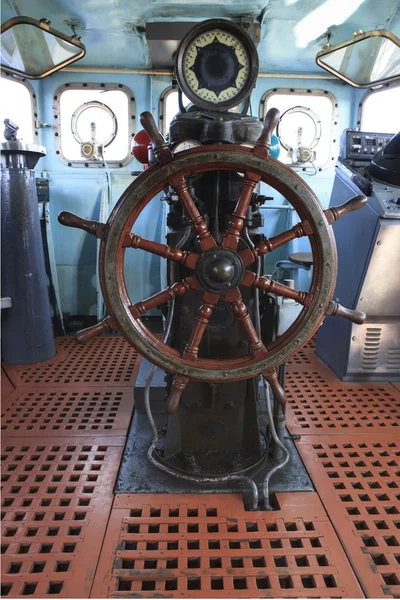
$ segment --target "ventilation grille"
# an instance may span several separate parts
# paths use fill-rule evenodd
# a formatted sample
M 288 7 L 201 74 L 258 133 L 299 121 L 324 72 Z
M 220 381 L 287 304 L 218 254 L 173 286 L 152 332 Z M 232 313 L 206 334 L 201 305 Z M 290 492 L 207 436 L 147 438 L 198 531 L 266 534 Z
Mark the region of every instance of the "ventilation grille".
M 387 353 L 387 357 L 386 366 L 387 370 L 393 371 L 397 373 L 400 372 L 400 348 L 389 348 Z
M 362 355 L 362 362 L 361 366 L 362 370 L 367 371 L 375 371 L 378 365 L 379 354 L 381 339 L 381 328 L 367 328 L 366 333 Z

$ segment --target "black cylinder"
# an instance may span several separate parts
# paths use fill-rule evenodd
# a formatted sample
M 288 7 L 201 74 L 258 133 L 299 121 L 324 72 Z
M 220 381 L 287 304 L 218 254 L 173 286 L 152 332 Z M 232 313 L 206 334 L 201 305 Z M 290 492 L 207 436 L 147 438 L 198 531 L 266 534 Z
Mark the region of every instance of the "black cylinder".
M 10 364 L 27 364 L 48 360 L 56 355 L 44 258 L 43 244 L 41 236 L 34 168 L 39 158 L 45 154 L 44 148 L 23 146 L 17 142 L 2 143 L 1 178 L 1 190 L 2 194 L 1 207 L 2 297 L 11 297 L 12 306 L 2 310 L 2 357 L 4 362 Z

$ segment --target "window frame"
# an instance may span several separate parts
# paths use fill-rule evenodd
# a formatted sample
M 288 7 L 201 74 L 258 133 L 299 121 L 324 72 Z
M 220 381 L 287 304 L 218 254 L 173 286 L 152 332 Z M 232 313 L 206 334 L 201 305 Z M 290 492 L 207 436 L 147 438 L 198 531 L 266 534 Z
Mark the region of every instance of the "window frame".
M 265 116 L 265 108 L 268 100 L 272 95 L 303 96 L 326 97 L 331 101 L 332 107 L 332 120 L 330 134 L 329 158 L 322 164 L 315 163 L 319 172 L 325 170 L 334 163 L 337 157 L 339 149 L 337 141 L 338 120 L 339 116 L 338 102 L 333 93 L 327 90 L 306 88 L 273 88 L 264 93 L 261 98 L 259 108 L 259 115 L 260 121 L 263 121 Z M 306 171 L 307 169 L 304 164 L 294 163 L 285 163 L 285 165 L 296 171 Z
M 27 78 L 2 70 L 0 72 L 0 76 L 5 79 L 14 81 L 19 83 L 23 85 L 28 91 L 30 96 L 32 115 L 32 136 L 33 144 L 39 144 L 39 134 L 40 122 L 38 118 L 37 97 L 34 89 L 30 83 L 25 79 Z
M 363 117 L 363 112 L 366 100 L 371 96 L 377 93 L 385 91 L 385 90 L 400 87 L 400 82 L 396 81 L 397 82 L 388 83 L 371 88 L 366 91 L 361 98 L 358 105 L 357 120 L 357 130 L 363 131 L 362 125 Z
M 166 105 L 167 99 L 169 95 L 173 92 L 178 92 L 178 86 L 172 84 L 163 90 L 161 94 L 160 93 L 159 103 L 158 124 L 159 130 L 164 137 L 165 137 L 168 132 L 165 127 Z
M 105 164 L 98 160 L 84 158 L 71 160 L 65 157 L 62 151 L 61 120 L 60 107 L 60 97 L 65 91 L 74 90 L 112 90 L 121 91 L 125 93 L 128 99 L 128 130 L 127 134 L 129 139 L 127 156 L 121 160 L 110 160 L 106 162 L 108 166 L 114 168 L 121 168 L 129 164 L 134 158 L 132 154 L 130 145 L 136 132 L 136 103 L 135 98 L 131 90 L 126 85 L 115 83 L 103 83 L 91 82 L 89 83 L 75 82 L 66 83 L 57 88 L 54 94 L 53 109 L 55 146 L 57 158 L 64 164 L 73 168 L 105 168 Z

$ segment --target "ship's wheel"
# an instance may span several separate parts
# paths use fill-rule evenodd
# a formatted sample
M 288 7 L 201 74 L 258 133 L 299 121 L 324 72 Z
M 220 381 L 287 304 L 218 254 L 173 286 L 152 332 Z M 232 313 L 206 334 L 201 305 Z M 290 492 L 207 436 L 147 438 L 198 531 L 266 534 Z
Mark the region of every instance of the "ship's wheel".
M 99 271 L 103 295 L 109 314 L 102 322 L 78 334 L 78 340 L 84 342 L 103 330 L 117 330 L 147 359 L 174 375 L 168 406 L 169 413 L 176 411 L 182 393 L 190 379 L 214 382 L 226 382 L 245 379 L 263 374 L 270 384 L 278 401 L 285 402 L 284 392 L 278 382 L 277 367 L 309 340 L 327 314 L 345 317 L 355 323 L 364 323 L 365 315 L 361 312 L 345 309 L 332 299 L 336 281 L 337 263 L 336 248 L 331 224 L 346 213 L 362 207 L 366 202 L 365 196 L 357 196 L 342 206 L 324 210 L 312 190 L 296 173 L 269 155 L 269 141 L 279 119 L 279 112 L 272 108 L 267 114 L 261 136 L 252 148 L 233 145 L 213 145 L 194 148 L 174 155 L 157 129 L 152 115 L 148 112 L 141 114 L 141 122 L 151 140 L 157 163 L 144 171 L 126 190 L 116 205 L 106 224 L 84 220 L 67 212 L 60 213 L 59 220 L 63 225 L 81 228 L 101 239 Z M 227 229 L 219 246 L 209 231 L 188 189 L 186 178 L 213 170 L 228 170 L 243 173 L 243 187 Z M 150 201 L 167 186 L 171 186 L 176 193 L 197 237 L 199 252 L 190 252 L 141 238 L 134 233 L 136 220 Z M 238 251 L 239 238 L 255 187 L 261 181 L 274 188 L 290 202 L 300 217 L 300 222 L 291 229 L 260 242 L 254 248 Z M 192 274 L 155 295 L 136 303 L 131 303 L 124 277 L 124 255 L 138 248 L 185 266 Z M 253 272 L 248 267 L 260 257 L 275 250 L 290 241 L 308 235 L 313 255 L 313 275 L 309 292 L 297 291 Z M 169 346 L 149 331 L 141 319 L 149 310 L 175 298 L 199 289 L 203 289 L 203 298 L 190 339 L 183 352 Z M 285 333 L 266 346 L 258 336 L 240 292 L 240 286 L 257 287 L 276 295 L 294 299 L 304 307 L 298 318 Z M 221 295 L 230 304 L 233 315 L 239 322 L 249 342 L 249 355 L 224 361 L 198 357 L 199 346 L 214 308 Z

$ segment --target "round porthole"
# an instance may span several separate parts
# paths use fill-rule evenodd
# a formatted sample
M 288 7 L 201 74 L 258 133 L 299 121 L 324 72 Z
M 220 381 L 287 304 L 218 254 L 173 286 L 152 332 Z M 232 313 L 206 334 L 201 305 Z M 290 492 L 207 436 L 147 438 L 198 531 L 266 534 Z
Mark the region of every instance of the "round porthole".
M 115 140 L 118 130 L 118 125 L 116 116 L 109 106 L 99 101 L 91 101 L 83 104 L 78 107 L 73 114 L 71 120 L 71 127 L 72 133 L 76 141 L 80 144 L 82 156 L 89 158 L 94 157 L 98 154 L 99 147 L 101 155 L 103 149 L 110 145 Z
M 321 138 L 322 130 L 320 118 L 311 109 L 301 106 L 295 106 L 285 111 L 281 117 L 277 127 L 277 134 L 281 144 L 295 160 L 293 162 L 309 162 L 315 154 L 312 151 L 317 145 Z

